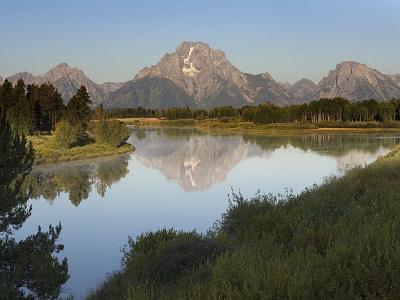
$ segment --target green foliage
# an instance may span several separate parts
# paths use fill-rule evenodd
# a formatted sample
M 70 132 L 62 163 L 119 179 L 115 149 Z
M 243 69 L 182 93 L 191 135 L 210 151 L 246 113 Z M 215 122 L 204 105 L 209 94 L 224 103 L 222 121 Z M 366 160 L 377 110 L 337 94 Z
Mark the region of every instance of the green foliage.
M 79 145 L 71 148 L 61 148 L 55 147 L 53 138 L 47 135 L 42 135 L 38 136 L 28 137 L 32 141 L 35 152 L 35 164 L 51 163 L 65 161 L 69 161 L 89 159 L 101 157 L 112 156 L 118 154 L 123 154 L 133 152 L 134 148 L 131 144 L 126 144 L 120 147 L 116 148 L 107 144 L 91 143 L 80 146 Z
M 373 99 L 355 102 L 351 102 L 342 98 L 324 98 L 304 104 L 281 107 L 266 102 L 257 106 L 245 106 L 241 108 L 235 108 L 231 106 L 227 106 L 214 108 L 208 111 L 204 110 L 184 108 L 171 108 L 158 110 L 140 108 L 110 110 L 112 116 L 120 118 L 136 117 L 143 118 L 165 118 L 169 120 L 179 120 L 191 118 L 200 120 L 217 118 L 222 122 L 240 117 L 243 121 L 250 122 L 260 125 L 266 124 L 283 123 L 319 123 L 332 122 L 338 124 L 345 122 L 363 122 L 367 121 L 372 122 L 379 121 L 388 122 L 396 120 L 400 120 L 400 99 L 383 102 L 379 102 Z
M 102 298 L 118 299 L 126 296 L 129 289 L 129 296 L 134 299 L 141 296 L 151 296 L 156 298 L 162 294 L 169 293 L 173 293 L 179 281 L 185 276 L 191 272 L 197 272 L 199 268 L 202 264 L 215 261 L 216 258 L 223 253 L 224 247 L 218 242 L 200 235 L 194 232 L 178 232 L 174 230 L 163 229 L 156 232 L 150 232 L 141 235 L 134 240 L 130 238 L 127 245 L 123 251 L 123 257 L 122 262 L 123 272 L 114 274 L 103 284 L 103 288 L 94 291 L 89 298 L 95 299 Z
M 54 227 L 50 226 L 48 232 L 42 232 L 40 228 L 37 233 L 29 236 L 25 239 L 21 239 L 17 242 L 13 236 L 14 230 L 18 230 L 30 215 L 31 210 L 26 203 L 29 197 L 30 191 L 23 191 L 22 185 L 25 178 L 31 169 L 33 161 L 33 153 L 31 145 L 28 146 L 25 138 L 12 131 L 10 126 L 5 120 L 3 115 L 0 119 L 0 299 L 57 299 L 61 292 L 61 287 L 68 278 L 68 266 L 66 258 L 61 263 L 54 254 L 62 251 L 63 245 L 55 244 L 61 232 L 61 225 Z
M 86 130 L 88 122 L 90 118 L 90 106 L 92 103 L 89 95 L 86 88 L 82 85 L 81 88 L 77 91 L 76 95 L 71 98 L 67 105 L 66 114 L 66 118 L 70 124 L 76 124 L 81 126 L 83 130 Z
M 9 125 L 3 117 L 0 117 L 0 232 L 10 232 L 11 229 L 18 229 L 30 214 L 30 209 L 27 208 L 26 203 L 28 196 L 20 193 L 20 188 L 25 176 L 30 172 L 34 157 L 32 146 L 26 142 L 26 138 L 12 131 Z
M 79 129 L 78 126 L 71 125 L 68 121 L 64 120 L 61 120 L 56 124 L 55 129 L 53 133 L 53 141 L 56 147 L 61 148 L 71 148 L 78 140 Z
M 0 87 L 0 115 L 5 116 L 10 124 L 12 129 L 21 133 L 27 134 L 31 134 L 37 131 L 49 131 L 53 129 L 56 123 L 61 117 L 65 108 L 61 96 L 51 84 L 44 84 L 40 86 L 34 85 L 35 84 L 26 86 L 20 78 L 14 87 L 7 79 Z
M 97 143 L 109 145 L 113 147 L 119 147 L 125 144 L 125 143 L 129 137 L 129 132 L 126 126 L 122 123 L 115 119 L 110 120 L 100 112 L 98 113 L 101 114 L 101 117 L 97 123 L 95 132 L 96 134 L 96 141 Z
M 193 117 L 192 111 L 188 107 L 184 108 L 172 108 L 164 110 L 163 111 L 163 115 L 164 115 L 166 119 L 170 120 L 183 119 L 189 119 Z
M 63 245 L 57 245 L 56 242 L 59 237 L 61 230 L 61 225 L 54 227 L 50 226 L 48 232 L 42 232 L 40 228 L 38 232 L 17 243 L 14 238 L 8 237 L 0 240 L 0 260 L 1 264 L 0 273 L 0 299 L 25 299 L 23 298 L 55 299 L 60 295 L 62 285 L 69 279 L 67 259 L 65 257 L 60 263 L 57 257 L 52 255 L 63 250 Z

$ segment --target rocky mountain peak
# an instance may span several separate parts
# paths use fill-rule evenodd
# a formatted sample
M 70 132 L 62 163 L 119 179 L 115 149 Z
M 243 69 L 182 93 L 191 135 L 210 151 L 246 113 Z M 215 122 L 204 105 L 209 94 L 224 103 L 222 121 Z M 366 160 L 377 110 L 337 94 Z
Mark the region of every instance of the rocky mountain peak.
M 273 77 L 267 72 L 265 72 L 258 75 L 261 77 L 261 78 L 269 80 L 273 80 Z
M 310 98 L 315 94 L 318 89 L 318 86 L 312 81 L 306 78 L 303 78 L 288 87 L 287 90 L 301 102 L 306 102 L 313 99 Z
M 192 76 L 200 72 L 203 67 L 210 65 L 214 65 L 223 63 L 227 63 L 225 53 L 220 50 L 211 49 L 207 43 L 201 42 L 183 42 L 177 47 L 176 52 L 180 57 L 180 63 L 182 66 L 182 72 L 187 75 Z
M 211 48 L 208 44 L 201 42 L 186 41 L 180 44 L 176 49 L 174 53 L 168 53 L 155 65 L 141 70 L 134 80 L 135 83 L 146 78 L 164 78 L 169 80 L 179 88 L 190 96 L 199 107 L 209 107 L 225 105 L 241 106 L 251 103 L 260 103 L 268 101 L 275 103 L 281 104 L 289 102 L 290 96 L 278 83 L 276 83 L 268 73 L 256 75 L 247 74 L 242 72 L 233 65 L 226 57 L 225 53 L 220 50 Z
M 337 76 L 346 78 L 353 77 L 368 77 L 369 74 L 375 73 L 379 73 L 379 72 L 373 69 L 368 67 L 367 65 L 363 64 L 353 61 L 344 61 L 344 62 L 337 64 L 336 69 L 332 72 L 336 72 Z
M 168 53 L 162 57 L 158 64 L 142 69 L 135 78 L 136 80 L 147 76 L 160 77 L 166 77 L 175 80 L 184 80 L 185 77 L 195 77 L 201 73 L 206 72 L 212 68 L 222 67 L 224 65 L 227 67 L 233 67 L 227 59 L 223 51 L 210 48 L 209 45 L 203 42 L 198 42 L 186 41 L 179 45 L 174 53 Z
M 343 97 L 350 100 L 376 99 L 387 100 L 400 96 L 400 89 L 389 77 L 372 68 L 368 67 L 367 65 L 352 61 L 346 61 L 339 64 L 337 64 L 335 69 L 330 71 L 327 77 L 324 77 L 319 83 L 319 89 L 314 98 L 326 98 Z
M 400 73 L 398 74 L 387 75 L 396 85 L 400 87 Z
M 70 76 L 75 77 L 86 77 L 86 76 L 80 69 L 76 68 L 72 68 L 66 63 L 60 63 L 52 68 L 46 73 L 42 76 L 45 78 L 51 78 L 58 79 L 62 77 L 66 77 Z
M 77 68 L 72 68 L 66 63 L 61 63 L 51 68 L 46 74 L 36 76 L 26 72 L 18 73 L 7 78 L 14 84 L 20 79 L 24 80 L 25 84 L 38 84 L 49 83 L 53 84 L 60 93 L 65 103 L 72 97 L 81 86 L 85 86 L 88 90 L 94 105 L 97 105 L 103 102 L 110 91 L 95 83 L 86 76 L 84 72 Z M 118 87 L 118 85 L 113 86 L 108 84 L 108 89 L 112 89 Z
M 18 73 L 17 73 L 7 78 L 14 86 L 20 78 L 21 79 L 22 79 L 26 85 L 35 83 L 36 77 L 30 73 L 26 71 Z

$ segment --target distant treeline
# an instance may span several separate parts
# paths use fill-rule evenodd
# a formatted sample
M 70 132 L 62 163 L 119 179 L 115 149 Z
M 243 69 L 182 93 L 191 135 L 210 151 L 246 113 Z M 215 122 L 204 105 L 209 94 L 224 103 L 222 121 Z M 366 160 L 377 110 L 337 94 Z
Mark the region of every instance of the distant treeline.
M 118 118 L 138 117 L 145 118 L 156 117 L 170 120 L 185 119 L 200 119 L 217 118 L 221 119 L 228 118 L 240 118 L 246 121 L 260 124 L 290 122 L 310 122 L 333 121 L 339 122 L 344 121 L 356 122 L 359 121 L 389 121 L 400 120 L 400 99 L 394 99 L 388 102 L 379 102 L 373 99 L 356 102 L 351 102 L 342 98 L 325 98 L 305 104 L 282 107 L 267 103 L 256 106 L 245 106 L 240 108 L 236 108 L 229 106 L 214 108 L 210 110 L 183 108 L 155 109 L 146 109 L 142 107 L 123 109 L 110 110 L 111 115 Z
M 347 121 L 353 122 L 362 121 L 389 121 L 400 120 L 400 99 L 396 99 L 386 102 L 379 102 L 373 99 L 356 102 L 351 102 L 342 98 L 325 98 L 307 103 L 282 107 L 267 103 L 256 106 L 246 106 L 239 108 L 228 106 L 214 108 L 210 110 L 183 108 L 153 109 L 146 109 L 142 107 L 110 110 L 110 116 L 118 118 L 136 117 L 147 118 L 152 117 L 165 118 L 169 120 L 188 119 L 207 119 L 218 118 L 222 120 L 232 118 L 239 118 L 243 120 L 259 124 L 276 123 L 334 121 L 338 122 Z M 14 87 L 7 79 L 0 86 L 0 115 L 5 116 L 13 129 L 25 134 L 30 134 L 37 131 L 51 131 L 55 129 L 56 123 L 62 119 L 67 120 L 70 124 L 77 125 L 82 129 L 86 129 L 86 124 L 90 117 L 96 118 L 97 114 L 90 110 L 91 100 L 86 89 L 83 85 L 65 106 L 63 102 L 61 95 L 52 84 L 43 84 L 39 86 L 34 84 L 26 86 L 23 80 L 19 80 Z

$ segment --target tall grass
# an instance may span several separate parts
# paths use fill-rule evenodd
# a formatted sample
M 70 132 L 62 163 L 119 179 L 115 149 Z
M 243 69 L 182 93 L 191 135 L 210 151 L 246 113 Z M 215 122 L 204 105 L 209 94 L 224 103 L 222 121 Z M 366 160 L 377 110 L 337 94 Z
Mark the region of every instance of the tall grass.
M 50 135 L 37 135 L 35 136 L 29 136 L 27 140 L 31 141 L 34 149 L 35 157 L 35 164 L 39 164 L 78 160 L 89 159 L 126 153 L 134 151 L 133 145 L 125 144 L 119 147 L 115 147 L 110 145 L 97 143 L 91 143 L 79 146 L 71 147 L 73 148 L 58 147 Z

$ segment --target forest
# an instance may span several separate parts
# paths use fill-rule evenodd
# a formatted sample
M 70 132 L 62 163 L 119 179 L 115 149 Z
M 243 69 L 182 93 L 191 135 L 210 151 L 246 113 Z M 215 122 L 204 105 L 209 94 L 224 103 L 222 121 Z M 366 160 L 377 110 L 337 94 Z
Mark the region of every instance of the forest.
M 322 122 L 357 122 L 374 121 L 383 122 L 400 120 L 400 99 L 393 99 L 389 101 L 378 101 L 374 99 L 352 102 L 342 98 L 324 98 L 307 103 L 287 106 L 277 106 L 267 102 L 257 106 L 244 106 L 240 108 L 229 106 L 214 108 L 209 110 L 197 109 L 192 109 L 188 107 L 161 109 L 146 109 L 142 107 L 121 109 L 110 109 L 105 112 L 100 105 L 96 111 L 92 109 L 90 96 L 85 87 L 81 87 L 73 98 L 65 106 L 60 94 L 51 84 L 31 85 L 26 86 L 22 80 L 18 81 L 14 87 L 7 79 L 0 86 L 0 110 L 14 130 L 26 134 L 32 134 L 36 132 L 50 132 L 56 129 L 57 123 L 64 120 L 76 127 L 77 134 L 73 135 L 72 140 L 85 130 L 90 119 L 117 118 L 149 118 L 153 117 L 164 118 L 168 120 L 193 119 L 201 120 L 217 118 L 223 121 L 230 118 L 239 118 L 245 121 L 257 124 L 290 123 L 307 122 L 313 123 Z
M 12 131 L 27 136 L 35 149 L 35 162 L 38 163 L 87 158 L 130 152 L 133 148 L 125 143 L 129 135 L 126 126 L 111 117 L 100 107 L 93 111 L 91 106 L 92 102 L 86 87 L 81 86 L 65 106 L 60 94 L 53 85 L 45 83 L 39 86 L 34 84 L 26 86 L 21 78 L 14 86 L 6 79 L 0 86 L 0 115 L 10 126 Z M 91 122 L 92 117 L 96 117 L 96 122 Z
M 199 120 L 217 118 L 223 121 L 229 118 L 240 118 L 245 121 L 252 122 L 256 124 L 288 123 L 293 122 L 308 122 L 312 123 L 321 122 L 353 122 L 376 121 L 382 122 L 400 120 L 400 99 L 394 99 L 388 102 L 379 101 L 372 99 L 355 102 L 351 102 L 342 98 L 336 98 L 330 99 L 326 98 L 299 105 L 293 105 L 281 107 L 268 103 L 256 106 L 245 106 L 240 108 L 236 108 L 229 106 L 214 108 L 210 110 L 183 108 L 155 109 L 146 109 L 141 107 L 128 109 L 120 109 L 110 110 L 111 115 L 120 118 L 149 118 L 151 117 L 164 118 L 168 120 L 189 119 L 195 119 Z

